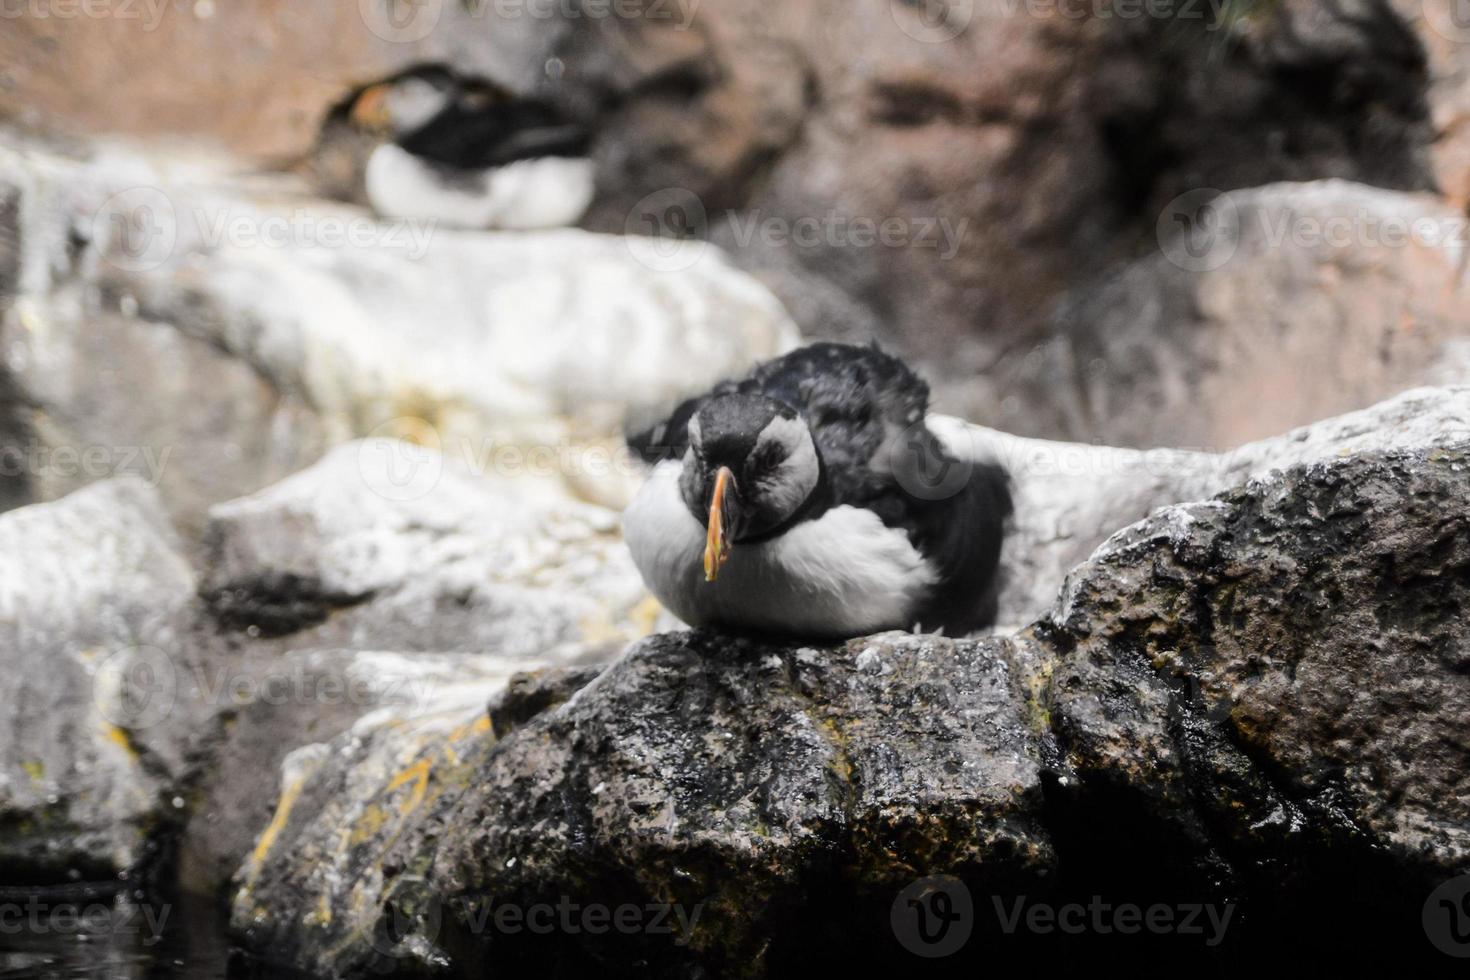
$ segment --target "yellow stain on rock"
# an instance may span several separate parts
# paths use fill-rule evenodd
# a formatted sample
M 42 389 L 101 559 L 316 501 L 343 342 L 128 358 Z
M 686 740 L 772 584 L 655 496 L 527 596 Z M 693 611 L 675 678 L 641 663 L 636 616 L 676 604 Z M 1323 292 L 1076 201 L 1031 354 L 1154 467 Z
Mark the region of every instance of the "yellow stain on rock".
M 386 816 L 381 807 L 374 805 L 368 805 L 355 823 L 349 838 L 349 844 L 354 846 L 365 843 L 380 832 L 386 821 Z
M 316 906 L 306 917 L 305 924 L 311 926 L 323 927 L 331 924 L 333 917 L 331 907 L 325 892 L 318 895 Z
M 44 766 L 42 762 L 35 760 L 28 760 L 22 763 L 22 767 L 33 782 L 40 783 L 44 780 Z
M 418 808 L 426 798 L 432 764 L 428 758 L 423 758 L 396 775 L 386 787 L 385 792 L 391 793 L 412 782 L 413 788 L 409 796 L 399 807 L 400 815 L 406 816 Z
M 251 856 L 251 862 L 258 867 L 269 853 L 288 821 L 292 810 L 299 797 L 304 785 L 304 781 L 299 781 L 286 788 L 283 792 L 275 813 L 270 823 L 262 833 Z
M 116 725 L 106 724 L 103 729 L 103 733 L 107 740 L 115 744 L 131 757 L 136 758 L 136 753 L 129 736 L 125 731 Z
M 658 618 L 663 608 L 656 598 L 649 594 L 644 597 L 631 611 L 628 618 L 634 625 L 639 636 L 646 636 L 653 632 Z

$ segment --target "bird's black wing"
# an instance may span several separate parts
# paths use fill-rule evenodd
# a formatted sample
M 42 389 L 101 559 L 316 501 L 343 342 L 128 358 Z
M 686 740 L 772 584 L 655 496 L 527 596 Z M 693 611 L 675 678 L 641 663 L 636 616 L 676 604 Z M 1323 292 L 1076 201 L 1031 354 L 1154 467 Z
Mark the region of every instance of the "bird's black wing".
M 901 361 L 875 348 L 819 343 L 762 365 L 742 387 L 751 386 L 799 410 L 808 422 L 821 455 L 832 506 L 847 504 L 873 510 L 887 526 L 903 529 L 937 574 L 938 583 L 918 620 L 926 628 L 942 628 L 954 635 L 993 621 L 999 557 L 1004 523 L 1012 511 L 1009 476 L 998 463 L 957 458 L 928 428 L 929 386 Z
M 688 399 L 679 404 L 669 415 L 648 428 L 627 435 L 628 446 L 647 464 L 654 465 L 664 460 L 681 459 L 687 450 L 689 442 L 688 429 L 689 421 L 705 402 L 718 395 L 732 393 L 738 390 L 738 382 L 726 381 L 718 384 L 708 393 Z
M 761 365 L 743 387 L 761 392 L 800 411 L 809 425 L 821 456 L 835 505 L 848 504 L 876 509 L 889 525 L 905 525 L 884 450 L 907 432 L 922 430 L 929 399 L 929 387 L 906 364 L 876 348 L 820 342 Z
M 405 151 L 442 165 L 466 169 L 483 169 L 522 160 L 546 157 L 582 157 L 589 152 L 590 138 L 586 129 L 547 103 L 537 101 L 517 100 L 470 108 L 457 99 L 422 127 L 397 141 Z

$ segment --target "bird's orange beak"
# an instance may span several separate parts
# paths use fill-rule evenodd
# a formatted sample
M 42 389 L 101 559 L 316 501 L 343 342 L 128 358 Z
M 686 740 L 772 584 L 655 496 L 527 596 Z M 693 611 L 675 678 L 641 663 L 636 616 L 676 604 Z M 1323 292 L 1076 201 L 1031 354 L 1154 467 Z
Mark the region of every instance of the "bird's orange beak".
M 725 539 L 724 519 L 725 521 L 724 497 L 734 482 L 733 472 L 727 467 L 720 467 L 716 475 L 707 527 L 707 537 L 704 555 L 704 569 L 707 583 L 716 581 L 720 568 L 728 559 L 730 551 L 730 543 Z
M 353 106 L 350 114 L 353 121 L 362 128 L 385 133 L 389 127 L 389 120 L 386 101 L 389 86 L 385 84 L 377 84 L 363 91 Z

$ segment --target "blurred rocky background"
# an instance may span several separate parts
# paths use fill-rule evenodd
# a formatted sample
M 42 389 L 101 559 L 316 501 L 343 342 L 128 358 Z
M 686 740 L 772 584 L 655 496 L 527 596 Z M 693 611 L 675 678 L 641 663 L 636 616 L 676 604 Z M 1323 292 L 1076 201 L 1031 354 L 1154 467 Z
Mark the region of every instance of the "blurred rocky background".
M 1027 0 L 902 0 L 768 4 L 740 1 L 369 0 L 315 5 L 138 0 L 133 17 L 8 18 L 0 44 L 0 112 L 22 128 L 209 144 L 231 153 L 235 169 L 308 169 L 326 119 L 351 93 L 405 68 L 437 63 L 554 102 L 593 127 L 598 195 L 583 224 L 592 231 L 692 234 L 714 242 L 781 299 L 806 337 L 882 340 L 929 368 L 946 409 L 1026 435 L 1218 449 L 1366 404 L 1415 382 L 1450 378 L 1462 369 L 1464 212 L 1470 193 L 1464 25 L 1449 0 L 1212 0 L 1144 5 Z
M 1171 945 L 1172 963 L 1221 972 L 1290 943 L 1304 959 L 1444 966 L 1423 899 L 1470 870 L 1470 687 L 1463 616 L 1470 598 L 1470 304 L 1464 302 L 1470 198 L 1470 15 L 1448 0 L 356 0 L 28 0 L 0 8 L 0 892 L 205 910 L 158 952 L 82 935 L 0 944 L 0 975 L 68 965 L 142 977 L 225 955 L 221 928 L 252 963 L 325 975 L 787 974 L 821 965 L 920 964 L 889 918 L 895 895 L 938 874 L 989 894 L 1238 903 L 1244 921 L 1223 950 Z M 1018 496 L 998 635 L 964 640 L 885 636 L 824 650 L 677 633 L 642 587 L 619 541 L 617 513 L 641 473 L 619 448 L 624 428 L 756 360 L 814 338 L 882 342 L 931 379 L 947 440 L 1006 462 Z M 435 66 L 550 104 L 590 132 L 596 194 L 579 227 L 512 234 L 379 218 L 343 191 L 361 164 L 350 107 L 379 82 Z M 704 910 L 680 932 L 548 943 L 486 935 L 484 909 L 575 901 Z M 968 975 L 1009 956 L 1058 968 L 1119 952 L 1096 937 L 1064 949 L 989 933 L 949 966 Z

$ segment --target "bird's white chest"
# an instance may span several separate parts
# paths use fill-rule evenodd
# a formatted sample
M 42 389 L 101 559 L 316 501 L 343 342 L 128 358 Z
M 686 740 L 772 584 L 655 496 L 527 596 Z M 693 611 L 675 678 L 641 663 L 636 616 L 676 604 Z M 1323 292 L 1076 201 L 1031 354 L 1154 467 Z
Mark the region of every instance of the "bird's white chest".
M 461 172 L 459 181 L 446 181 L 444 171 L 391 143 L 378 147 L 368 159 L 365 175 L 366 194 L 374 209 L 385 218 L 432 221 L 453 227 L 525 230 L 564 227 L 576 224 L 588 208 L 594 193 L 593 163 L 586 159 L 543 158 L 519 161 L 500 167 L 474 172 Z
M 706 528 L 690 513 L 678 493 L 679 463 L 660 463 L 624 514 L 625 536 L 635 563 L 649 588 L 669 610 L 689 625 L 738 628 L 816 637 L 848 637 L 892 629 L 910 629 L 912 612 L 934 583 L 933 573 L 902 531 L 885 526 L 873 512 L 848 506 L 833 508 L 817 519 L 798 523 L 780 536 L 757 544 L 735 544 L 715 583 L 705 582 L 702 563 Z

